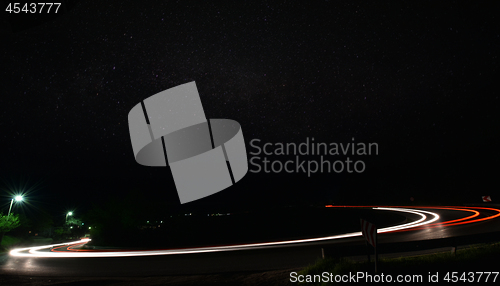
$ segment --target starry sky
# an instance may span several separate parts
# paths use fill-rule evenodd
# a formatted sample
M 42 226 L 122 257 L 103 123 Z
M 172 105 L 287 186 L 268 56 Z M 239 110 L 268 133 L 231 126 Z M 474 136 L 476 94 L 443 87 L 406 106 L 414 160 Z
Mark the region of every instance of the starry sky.
M 188 1 L 159 1 L 154 3 L 139 1 L 68 1 L 59 15 L 10 15 L 2 10 L 0 129 L 2 195 L 13 186 L 27 186 L 33 201 L 47 208 L 82 208 L 101 198 L 114 198 L 135 189 L 158 199 L 178 205 L 174 184 L 168 169 L 143 167 L 135 163 L 129 138 L 127 116 L 130 109 L 142 100 L 163 90 L 191 81 L 196 82 L 207 118 L 231 118 L 241 124 L 246 143 L 255 138 L 268 142 L 304 142 L 307 137 L 324 142 L 375 142 L 379 144 L 379 155 L 366 158 L 367 170 L 362 174 L 324 174 L 309 178 L 303 174 L 248 174 L 240 183 L 201 202 L 249 202 L 253 204 L 314 201 L 356 203 L 355 197 L 390 203 L 389 198 L 405 199 L 412 197 L 443 203 L 457 194 L 468 201 L 496 192 L 500 159 L 498 79 L 500 31 L 496 7 L 482 3 L 447 1 L 442 3 L 409 1 L 361 3 L 350 1 L 273 1 L 254 3 L 196 3 Z

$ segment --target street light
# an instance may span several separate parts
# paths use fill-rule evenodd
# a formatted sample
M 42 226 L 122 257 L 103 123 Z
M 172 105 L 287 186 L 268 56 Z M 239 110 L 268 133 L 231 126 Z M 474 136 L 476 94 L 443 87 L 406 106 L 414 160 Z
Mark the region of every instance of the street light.
M 10 208 L 9 206 L 8 218 L 10 215 L 11 210 L 14 200 L 17 202 L 22 201 L 23 199 L 23 197 L 19 195 L 17 196 L 15 196 L 12 200 L 11 198 Z
M 72 216 L 74 214 L 72 212 L 68 212 L 66 215 L 66 223 L 67 221 L 68 216 Z

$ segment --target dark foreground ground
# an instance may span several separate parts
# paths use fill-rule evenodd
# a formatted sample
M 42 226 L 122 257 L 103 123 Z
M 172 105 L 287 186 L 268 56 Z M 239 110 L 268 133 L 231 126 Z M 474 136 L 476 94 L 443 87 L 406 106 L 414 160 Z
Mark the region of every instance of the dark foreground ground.
M 45 277 L 13 276 L 4 276 L 0 277 L 0 285 L 69 285 L 73 286 L 86 285 L 114 285 L 118 286 L 133 285 L 232 285 L 289 285 L 290 272 L 297 272 L 301 270 L 300 268 L 295 268 L 291 269 L 248 273 L 250 272 L 227 273 L 203 275 L 149 277 L 134 278 L 132 277 L 81 277 L 77 278 L 71 277 L 63 277 L 51 278 Z

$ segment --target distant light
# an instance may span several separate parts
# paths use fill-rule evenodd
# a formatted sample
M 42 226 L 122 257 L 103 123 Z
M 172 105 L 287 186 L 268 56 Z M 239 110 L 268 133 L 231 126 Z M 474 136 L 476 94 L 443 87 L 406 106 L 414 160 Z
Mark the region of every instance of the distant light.
M 16 196 L 15 199 L 17 201 L 22 201 L 23 199 L 23 197 L 21 196 Z
M 74 227 L 72 226 L 69 228 L 72 229 Z
M 72 212 L 68 212 L 68 215 L 71 216 L 74 214 Z
M 91 228 L 92 227 L 87 228 L 90 230 Z

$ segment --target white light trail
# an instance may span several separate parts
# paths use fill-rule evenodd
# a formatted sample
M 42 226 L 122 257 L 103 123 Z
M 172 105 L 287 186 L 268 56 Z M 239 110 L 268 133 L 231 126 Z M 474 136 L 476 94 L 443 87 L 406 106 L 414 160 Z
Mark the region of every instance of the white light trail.
M 323 237 L 283 241 L 256 243 L 235 245 L 193 248 L 163 250 L 127 251 L 119 251 L 101 252 L 95 251 L 69 252 L 61 252 L 41 251 L 39 250 L 49 249 L 53 247 L 83 243 L 89 241 L 89 239 L 66 243 L 57 244 L 33 247 L 10 250 L 10 255 L 20 257 L 42 257 L 53 258 L 86 257 L 119 257 L 144 256 L 182 254 L 206 253 L 213 252 L 229 251 L 249 249 L 254 249 L 285 245 L 333 240 L 338 239 L 361 236 L 361 232 L 348 233 Z M 378 233 L 382 233 L 422 226 L 428 224 L 432 223 L 439 219 L 439 215 L 433 212 L 413 209 L 395 208 L 379 207 L 381 208 L 372 208 L 378 210 L 384 210 L 410 213 L 421 216 L 419 220 L 412 222 L 390 227 L 378 229 Z M 434 217 L 428 221 L 426 214 Z
M 377 233 L 382 233 L 399 230 L 406 229 L 414 227 L 417 227 L 435 222 L 436 221 L 440 218 L 438 214 L 429 211 L 417 210 L 398 208 L 399 209 L 393 208 L 380 207 L 376 208 L 373 208 L 379 210 L 404 211 L 410 213 L 412 213 L 423 216 L 422 218 L 416 221 L 409 223 L 397 226 L 394 226 L 381 229 L 378 230 Z M 421 213 L 425 213 L 434 216 L 434 218 L 428 221 L 424 221 L 428 217 Z

